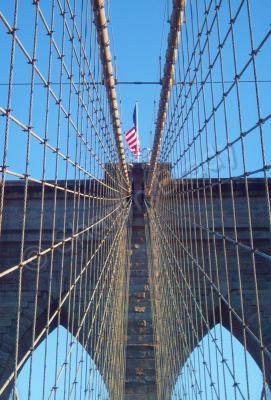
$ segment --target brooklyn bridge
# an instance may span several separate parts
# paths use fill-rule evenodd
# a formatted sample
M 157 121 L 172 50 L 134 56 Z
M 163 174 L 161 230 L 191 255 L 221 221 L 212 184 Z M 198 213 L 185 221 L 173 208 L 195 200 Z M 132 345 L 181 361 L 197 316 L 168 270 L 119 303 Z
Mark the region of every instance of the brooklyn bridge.
M 271 207 L 270 199 L 271 133 L 271 5 L 268 0 L 163 0 L 165 13 L 159 24 L 165 30 L 161 40 L 160 75 L 157 80 L 123 81 L 118 77 L 115 54 L 117 43 L 111 38 L 119 26 L 110 21 L 114 4 L 107 0 L 11 0 L 0 2 L 0 174 L 0 400 L 7 400 L 217 400 L 267 400 L 271 398 Z M 125 142 L 122 104 L 118 92 L 126 85 L 133 94 L 133 87 L 157 88 L 158 98 L 154 111 L 152 146 L 145 155 L 143 149 L 133 156 Z M 136 22 L 134 30 L 141 30 L 140 23 L 148 18 L 148 29 L 152 30 L 153 16 L 146 13 L 147 2 L 141 2 L 142 20 Z M 141 142 L 147 139 L 148 134 L 138 130 Z M 120 2 L 122 7 L 132 7 L 132 2 Z M 152 46 L 146 35 L 143 45 Z M 124 10 L 118 21 L 126 19 Z

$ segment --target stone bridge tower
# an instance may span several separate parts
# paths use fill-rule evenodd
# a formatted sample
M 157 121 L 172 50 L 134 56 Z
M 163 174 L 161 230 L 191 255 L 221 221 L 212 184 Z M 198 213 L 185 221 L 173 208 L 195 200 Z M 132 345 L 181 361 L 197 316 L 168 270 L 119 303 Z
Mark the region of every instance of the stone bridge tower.
M 147 250 L 146 234 L 149 230 L 144 198 L 144 178 L 146 170 L 145 165 L 135 164 L 132 169 L 133 193 L 131 228 L 131 269 L 129 291 L 125 392 L 125 400 L 157 400 L 157 380 L 155 360 L 155 351 L 160 344 L 158 338 L 154 336 L 153 306 L 159 310 L 159 296 L 154 297 L 151 302 L 150 293 L 159 294 L 159 287 L 155 287 L 152 265 L 148 265 L 148 255 L 150 250 L 155 252 L 155 247 Z M 271 296 L 271 243 L 268 222 L 262 217 L 261 210 L 265 196 L 265 185 L 261 179 L 250 180 L 253 230 L 256 246 L 266 254 L 266 258 L 256 258 L 258 290 L 261 305 L 262 333 L 265 346 L 263 350 L 268 382 L 271 380 L 271 316 L 270 312 Z M 17 286 L 13 279 L 4 276 L 0 281 L 0 385 L 6 380 L 14 366 L 14 347 L 16 327 L 16 316 L 17 304 L 16 300 Z M 37 300 L 37 334 L 42 331 L 48 317 L 58 310 L 57 298 L 60 290 L 69 290 L 70 273 L 69 268 L 63 276 L 62 289 L 59 280 L 61 264 L 69 265 L 71 248 L 68 242 L 64 260 L 55 252 L 53 273 L 50 277 L 50 265 L 41 264 L 40 291 Z M 1 271 L 17 263 L 20 249 L 17 225 L 20 218 L 23 192 L 23 185 L 17 182 L 9 182 L 7 186 L 5 211 L 1 241 Z M 245 317 L 251 333 L 246 347 L 261 368 L 261 362 L 257 339 L 258 333 L 255 298 L 253 294 L 253 278 L 249 263 L 249 254 L 245 246 L 240 254 L 241 263 Z M 33 310 L 35 297 L 33 291 L 35 276 L 35 260 L 25 272 L 22 287 L 22 326 L 19 358 L 28 352 L 31 345 L 31 334 L 33 327 Z M 42 190 L 39 186 L 31 185 L 29 189 L 29 215 L 26 226 L 26 239 L 29 256 L 37 250 L 38 219 L 40 211 L 38 207 Z M 210 326 L 220 319 L 219 304 L 222 308 L 222 324 L 229 329 L 229 310 L 222 304 L 228 295 L 225 287 L 221 286 L 222 299 L 216 298 L 216 308 L 211 305 L 212 284 L 217 283 L 214 275 L 213 282 L 207 282 L 207 307 L 204 311 L 210 322 Z M 235 185 L 236 208 L 238 216 L 238 228 L 245 244 L 249 240 L 244 194 L 244 183 L 236 180 Z M 239 313 L 241 305 L 238 290 L 239 281 L 236 273 L 236 256 L 233 249 L 229 248 L 227 264 L 230 278 L 230 291 L 232 308 Z M 43 211 L 46 231 L 43 245 L 48 247 L 52 233 L 52 210 L 53 192 L 47 192 L 46 206 Z M 231 237 L 233 230 L 233 212 L 230 200 L 230 191 L 225 187 L 223 195 L 227 235 Z M 216 238 L 216 256 L 219 261 L 221 283 L 225 274 L 225 260 L 223 256 L 223 236 Z M 70 322 L 67 318 L 68 313 L 64 309 L 55 321 L 71 329 L 78 325 L 79 321 Z M 242 324 L 233 312 L 233 328 L 235 336 L 243 344 Z M 219 230 L 220 210 L 218 203 L 218 194 L 214 189 L 213 196 L 215 211 L 216 230 Z M 71 223 L 73 208 L 73 197 L 67 199 L 67 224 Z M 185 361 L 180 354 L 176 354 L 176 379 Z M 205 264 L 214 263 L 214 247 L 212 251 L 204 253 Z M 58 227 L 62 224 L 63 214 L 60 210 L 56 216 Z M 182 191 L 182 182 L 175 181 L 175 193 Z M 205 294 L 196 289 L 198 301 L 203 301 Z M 95 281 L 95 274 L 89 277 L 89 292 Z M 208 241 L 213 244 L 213 238 L 207 235 L 204 239 L 207 247 Z M 197 333 L 200 340 L 207 331 L 201 331 Z M 64 200 L 59 194 L 59 211 Z M 179 262 L 183 261 L 180 247 L 178 252 Z M 48 312 L 48 296 L 51 296 L 51 308 Z M 51 278 L 51 293 L 48 293 L 48 282 Z M 77 295 L 73 298 L 75 303 L 80 301 Z M 6 399 L 9 390 L 1 399 Z M 181 232 L 175 231 L 176 238 Z M 200 198 L 202 204 L 207 199 Z M 171 381 L 173 387 L 176 381 Z

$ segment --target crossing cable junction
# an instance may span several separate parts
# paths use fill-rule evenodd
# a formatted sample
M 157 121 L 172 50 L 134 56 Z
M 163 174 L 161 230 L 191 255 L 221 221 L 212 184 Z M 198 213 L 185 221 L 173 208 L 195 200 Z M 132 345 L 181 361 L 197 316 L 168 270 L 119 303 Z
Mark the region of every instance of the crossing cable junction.
M 169 30 L 162 77 L 152 80 L 122 80 L 117 78 L 108 25 L 110 0 L 32 0 L 14 0 L 0 4 L 1 79 L 0 89 L 0 400 L 256 400 L 271 400 L 271 210 L 270 193 L 271 147 L 270 70 L 271 24 L 264 24 L 262 3 L 245 0 L 164 0 L 169 14 Z M 120 85 L 157 85 L 161 89 L 154 127 L 155 135 L 149 161 L 128 163 L 123 142 L 122 124 L 117 90 Z

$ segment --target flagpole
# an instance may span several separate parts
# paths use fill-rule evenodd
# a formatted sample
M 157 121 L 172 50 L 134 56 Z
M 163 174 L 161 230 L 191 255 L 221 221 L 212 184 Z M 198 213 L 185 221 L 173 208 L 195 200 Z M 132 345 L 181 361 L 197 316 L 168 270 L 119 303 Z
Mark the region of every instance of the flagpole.
M 139 136 L 139 132 L 138 117 L 138 101 L 136 101 L 136 127 L 138 138 Z M 137 151 L 137 162 L 139 162 L 139 156 L 138 152 L 139 154 L 139 148 Z

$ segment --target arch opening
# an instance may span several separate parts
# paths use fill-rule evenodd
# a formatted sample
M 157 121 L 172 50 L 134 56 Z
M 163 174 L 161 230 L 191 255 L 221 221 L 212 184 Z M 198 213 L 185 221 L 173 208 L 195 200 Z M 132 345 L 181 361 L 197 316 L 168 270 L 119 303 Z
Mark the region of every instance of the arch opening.
M 234 335 L 227 329 L 223 325 L 219 323 L 212 328 L 209 333 L 205 335 L 192 352 L 182 367 L 171 396 L 171 400 L 182 400 L 186 399 L 205 400 L 271 400 L 271 392 L 266 382 L 263 382 L 263 374 L 256 362 L 251 355 Z
M 109 400 L 109 393 L 105 382 L 95 363 L 87 351 L 71 333 L 60 324 L 38 346 L 26 362 L 18 375 L 15 388 L 9 396 L 9 400 L 50 399 L 90 399 Z

